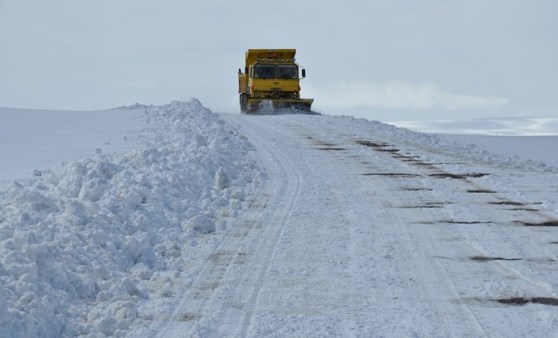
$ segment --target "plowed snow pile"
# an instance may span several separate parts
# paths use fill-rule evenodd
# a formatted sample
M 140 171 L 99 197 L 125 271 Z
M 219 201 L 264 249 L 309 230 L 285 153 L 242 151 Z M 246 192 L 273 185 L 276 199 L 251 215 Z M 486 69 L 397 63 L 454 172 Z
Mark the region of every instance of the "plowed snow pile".
M 160 272 L 171 273 L 176 260 L 188 258 L 180 254 L 184 246 L 195 246 L 201 235 L 228 228 L 229 219 L 245 207 L 245 196 L 250 196 L 257 188 L 262 174 L 252 158 L 252 148 L 245 138 L 194 99 L 189 102 L 176 102 L 160 107 L 148 107 L 145 111 L 146 127 L 141 134 L 145 144 L 139 149 L 116 155 L 100 155 L 87 160 L 66 164 L 61 175 L 50 171 L 36 172 L 33 181 L 23 184 L 16 183 L 0 197 L 0 318 L 1 336 L 16 337 L 88 335 L 98 333 L 109 335 L 123 333 L 137 316 L 137 300 L 155 292 L 137 284 L 158 278 Z

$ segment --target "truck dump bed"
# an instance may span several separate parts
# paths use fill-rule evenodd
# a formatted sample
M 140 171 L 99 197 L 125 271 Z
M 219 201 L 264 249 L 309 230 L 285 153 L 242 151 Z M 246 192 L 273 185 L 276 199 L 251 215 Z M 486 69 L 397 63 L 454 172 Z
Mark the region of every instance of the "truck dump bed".
M 249 49 L 246 53 L 246 68 L 254 64 L 259 59 L 263 60 L 264 59 L 273 59 L 292 60 L 293 63 L 295 59 L 296 49 Z

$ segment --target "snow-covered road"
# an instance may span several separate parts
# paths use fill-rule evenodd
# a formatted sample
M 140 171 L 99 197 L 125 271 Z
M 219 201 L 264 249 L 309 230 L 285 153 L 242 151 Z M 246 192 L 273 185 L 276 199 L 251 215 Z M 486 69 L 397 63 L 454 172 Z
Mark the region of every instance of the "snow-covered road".
M 134 105 L 105 112 L 42 112 L 6 109 L 0 113 L 9 123 L 1 129 L 9 146 L 2 149 L 3 166 L 0 175 L 0 337 L 103 337 L 227 337 L 309 337 L 342 336 L 346 337 L 455 336 L 550 337 L 558 333 L 558 168 L 514 157 L 512 144 L 500 155 L 469 145 L 376 122 L 349 117 L 295 115 L 257 116 L 212 113 L 196 99 L 159 106 Z M 25 161 L 11 160 L 26 153 Z
M 182 293 L 177 289 L 167 315 L 153 315 L 157 320 L 148 325 L 134 325 L 130 336 L 157 334 L 161 337 L 213 336 L 357 336 L 440 336 L 554 336 L 558 330 L 558 240 L 557 173 L 528 163 L 507 163 L 505 159 L 491 157 L 427 136 L 368 121 L 344 117 L 308 116 L 245 116 L 221 114 L 224 119 L 240 128 L 257 150 L 260 162 L 267 172 L 268 179 L 255 201 L 217 245 L 207 250 L 187 269 Z

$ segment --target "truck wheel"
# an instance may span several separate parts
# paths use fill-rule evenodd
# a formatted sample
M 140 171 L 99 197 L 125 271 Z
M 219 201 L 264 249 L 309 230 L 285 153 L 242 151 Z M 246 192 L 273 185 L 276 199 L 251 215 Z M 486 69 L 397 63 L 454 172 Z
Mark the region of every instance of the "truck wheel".
M 240 109 L 242 113 L 246 113 L 248 110 L 248 95 L 246 94 L 241 94 L 240 97 Z

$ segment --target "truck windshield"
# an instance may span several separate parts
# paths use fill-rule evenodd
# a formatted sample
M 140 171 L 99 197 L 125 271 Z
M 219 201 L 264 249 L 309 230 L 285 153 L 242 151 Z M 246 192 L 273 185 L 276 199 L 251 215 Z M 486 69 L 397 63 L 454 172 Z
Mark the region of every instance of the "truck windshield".
M 298 78 L 297 70 L 298 70 L 296 65 L 279 65 L 277 66 L 278 74 L 278 78 L 281 79 L 294 79 Z
M 254 74 L 254 78 L 263 79 L 272 79 L 276 78 L 281 79 L 298 79 L 298 67 L 293 64 L 282 64 L 278 65 L 270 64 L 257 64 L 253 67 L 255 68 Z
M 256 64 L 255 67 L 254 77 L 256 78 L 263 79 L 272 79 L 276 77 L 275 72 L 276 72 L 275 67 L 275 65 L 271 64 Z

